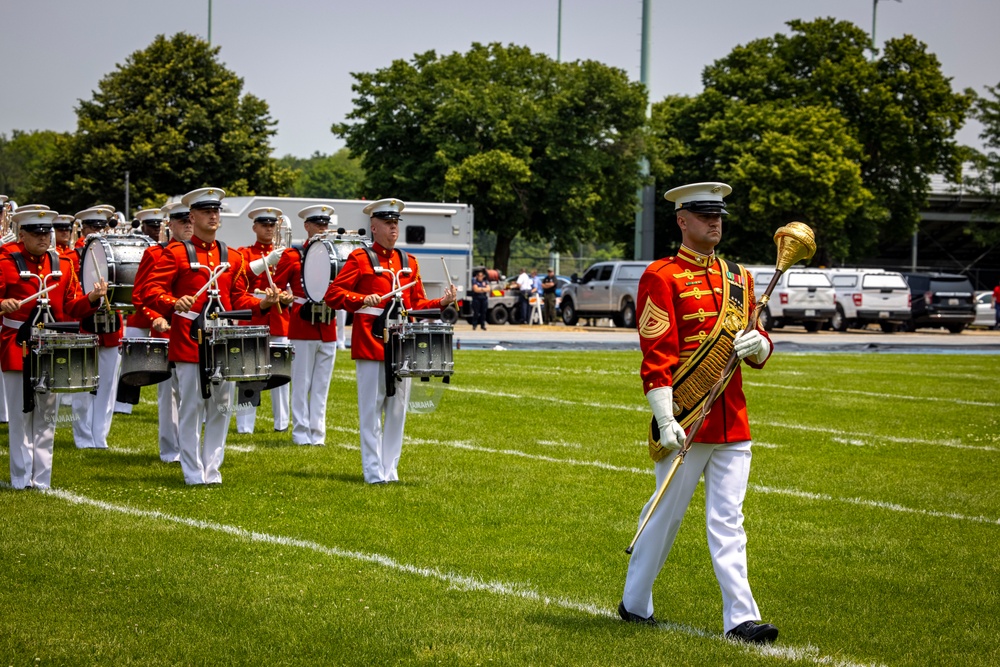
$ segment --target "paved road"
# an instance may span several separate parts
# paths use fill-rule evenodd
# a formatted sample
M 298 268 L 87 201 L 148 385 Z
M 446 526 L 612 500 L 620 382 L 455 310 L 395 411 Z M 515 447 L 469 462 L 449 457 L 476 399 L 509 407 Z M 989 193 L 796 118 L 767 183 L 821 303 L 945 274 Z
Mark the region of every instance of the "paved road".
M 852 331 L 841 333 L 831 331 L 810 333 L 799 327 L 790 327 L 770 333 L 778 351 L 835 351 L 989 353 L 1000 354 L 1000 331 L 968 330 L 960 334 L 951 334 L 943 330 L 928 329 L 910 333 L 885 334 L 874 330 Z M 603 327 L 586 327 L 501 325 L 474 331 L 463 321 L 455 325 L 454 336 L 455 343 L 465 349 L 488 349 L 499 345 L 507 349 L 535 349 L 542 350 L 565 349 L 611 350 L 620 349 L 638 349 L 637 331 Z

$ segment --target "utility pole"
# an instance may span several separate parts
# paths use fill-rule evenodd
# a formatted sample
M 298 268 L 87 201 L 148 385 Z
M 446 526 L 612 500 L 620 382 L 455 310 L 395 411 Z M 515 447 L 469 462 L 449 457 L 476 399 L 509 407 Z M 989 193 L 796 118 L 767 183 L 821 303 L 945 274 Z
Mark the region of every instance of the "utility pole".
M 634 260 L 653 260 L 655 193 L 655 187 L 651 184 L 645 184 L 638 189 L 639 206 L 635 219 Z M 650 56 L 650 34 L 651 0 L 643 0 L 642 9 L 642 27 L 640 80 L 649 95 Z M 644 156 L 640 162 L 640 173 L 644 180 L 650 176 L 650 167 L 648 159 Z M 651 98 L 647 98 L 647 120 L 651 111 Z
M 876 53 L 876 28 L 877 6 L 879 0 L 873 0 L 873 12 L 871 36 L 871 60 L 874 61 Z M 896 0 L 896 2 L 902 2 L 902 0 Z
M 125 212 L 124 212 L 126 219 L 131 220 L 130 209 L 130 174 L 127 169 L 125 172 Z
M 208 0 L 208 43 L 211 44 L 212 42 L 212 0 Z
M 562 0 L 558 0 L 557 34 L 557 63 L 561 63 L 561 36 L 562 14 Z M 559 252 L 551 250 L 550 251 L 549 261 L 556 275 L 560 275 L 560 261 L 561 257 Z

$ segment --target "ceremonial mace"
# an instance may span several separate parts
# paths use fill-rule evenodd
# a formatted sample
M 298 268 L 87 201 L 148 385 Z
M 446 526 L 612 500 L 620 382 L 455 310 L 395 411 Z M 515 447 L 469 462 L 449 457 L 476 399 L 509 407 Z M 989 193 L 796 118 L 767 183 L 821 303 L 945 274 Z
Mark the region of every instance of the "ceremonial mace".
M 774 239 L 777 249 L 776 271 L 764 293 L 757 303 L 755 310 L 742 333 L 746 334 L 757 326 L 759 312 L 768 303 L 771 294 L 783 272 L 799 261 L 811 259 L 816 249 L 815 236 L 813 230 L 806 224 L 799 222 L 791 222 L 775 231 Z M 735 349 L 730 352 L 727 363 L 718 381 L 713 385 L 708 398 L 703 404 L 699 415 L 688 431 L 683 447 L 679 450 L 663 483 L 658 489 L 647 512 L 630 544 L 624 552 L 631 555 L 635 545 L 670 484 L 675 474 L 691 447 L 711 408 L 738 365 L 739 360 Z

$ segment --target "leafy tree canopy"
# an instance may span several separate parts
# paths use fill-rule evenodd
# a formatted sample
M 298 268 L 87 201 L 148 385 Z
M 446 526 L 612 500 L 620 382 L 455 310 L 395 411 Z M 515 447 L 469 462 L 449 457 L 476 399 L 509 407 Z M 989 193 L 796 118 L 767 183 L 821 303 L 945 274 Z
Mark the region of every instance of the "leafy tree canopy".
M 9 140 L 5 134 L 0 134 L 0 194 L 6 194 L 9 198 L 22 204 L 30 203 L 24 197 L 30 195 L 36 178 L 46 160 L 53 155 L 58 140 L 67 136 L 53 131 L 28 131 L 14 130 Z
M 48 161 L 34 198 L 70 212 L 101 202 L 123 208 L 125 171 L 130 172 L 131 201 L 137 206 L 161 205 L 166 197 L 207 185 L 220 186 L 235 195 L 285 194 L 294 176 L 271 157 L 270 139 L 276 132 L 266 102 L 250 94 L 242 94 L 243 80 L 218 62 L 219 49 L 192 35 L 179 33 L 170 38 L 160 35 L 145 49 L 134 53 L 101 81 L 91 100 L 79 101 L 77 132 L 61 142 L 53 159 Z
M 859 258 L 882 237 L 897 238 L 910 235 L 916 227 L 932 173 L 957 177 L 963 152 L 953 138 L 963 122 L 975 95 L 954 92 L 936 57 L 912 36 L 889 40 L 878 60 L 866 58 L 869 36 L 854 24 L 830 19 L 788 22 L 792 34 L 751 41 L 704 69 L 705 92 L 693 100 L 668 100 L 654 108 L 654 129 L 666 157 L 652 161 L 661 184 L 744 177 L 734 194 L 735 219 L 750 220 L 773 214 L 767 225 L 787 222 L 786 216 L 799 215 L 819 230 L 823 239 L 821 262 Z M 730 227 L 730 239 L 741 236 Z
M 350 157 L 348 149 L 344 148 L 331 155 L 315 152 L 310 158 L 299 158 L 289 155 L 280 159 L 281 164 L 295 172 L 295 179 L 289 190 L 289 196 L 320 198 L 355 199 L 363 197 L 362 184 L 364 180 L 364 172 L 359 160 Z
M 642 181 L 637 164 L 643 148 L 646 98 L 643 86 L 629 81 L 624 72 L 593 61 L 558 63 L 525 47 L 476 44 L 468 52 L 439 56 L 432 50 L 373 73 L 354 74 L 355 107 L 344 124 L 333 125 L 333 132 L 344 138 L 351 153 L 360 157 L 366 176 L 366 189 L 372 197 L 389 196 L 418 200 L 459 200 L 475 205 L 477 227 L 497 233 L 494 265 L 506 273 L 512 239 L 519 235 L 529 241 L 550 243 L 555 250 L 566 250 L 582 240 L 610 239 L 634 224 L 636 192 Z

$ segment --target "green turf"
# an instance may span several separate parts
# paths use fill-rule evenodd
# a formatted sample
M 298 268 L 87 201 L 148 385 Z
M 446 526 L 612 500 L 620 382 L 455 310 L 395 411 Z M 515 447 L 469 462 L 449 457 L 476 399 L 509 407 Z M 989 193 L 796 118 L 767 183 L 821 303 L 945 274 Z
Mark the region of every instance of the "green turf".
M 57 432 L 52 494 L 0 489 L 0 657 L 11 665 L 80 664 L 415 664 L 503 665 L 782 664 L 992 665 L 1000 662 L 998 584 L 1000 355 L 787 354 L 774 356 L 765 370 L 744 373 L 756 446 L 745 508 L 751 583 L 764 617 L 782 630 L 774 655 L 721 642 L 721 600 L 705 546 L 703 496 L 699 490 L 653 594 L 661 629 L 626 626 L 614 616 L 628 562 L 624 552 L 654 482 L 644 444 L 648 413 L 638 380 L 638 352 L 506 352 L 456 350 L 457 373 L 436 414 L 409 416 L 398 485 L 367 486 L 361 481 L 353 363 L 340 354 L 330 390 L 327 447 L 297 447 L 272 429 L 267 395 L 253 437 L 230 432 L 221 488 L 185 488 L 178 465 L 158 462 L 154 390 L 146 388 L 133 416 L 115 415 L 109 451 L 75 450 L 68 427 Z M 6 427 L 0 427 L 0 463 L 7 465 Z

